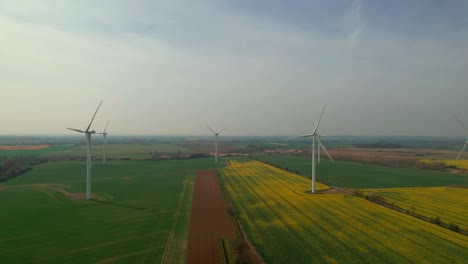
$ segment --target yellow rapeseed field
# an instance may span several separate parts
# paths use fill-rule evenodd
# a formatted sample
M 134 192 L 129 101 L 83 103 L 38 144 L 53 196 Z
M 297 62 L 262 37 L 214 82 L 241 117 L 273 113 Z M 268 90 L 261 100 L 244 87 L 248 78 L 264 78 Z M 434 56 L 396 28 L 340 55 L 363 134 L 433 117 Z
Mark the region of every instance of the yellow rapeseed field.
M 432 224 L 369 202 L 367 200 L 346 194 L 308 194 L 310 187 L 310 180 L 284 171 L 257 161 L 238 162 L 232 159 L 231 166 L 221 169 L 223 183 L 235 208 L 242 225 L 254 245 L 268 263 L 440 263 L 463 263 L 468 255 L 468 237 Z M 318 189 L 326 190 L 327 186 L 319 184 Z
M 443 160 L 443 162 L 450 166 L 454 166 L 459 168 L 466 169 L 468 170 L 468 160 Z
M 438 217 L 443 223 L 450 224 L 450 223 L 458 225 L 462 229 L 467 230 L 468 226 L 468 189 L 449 187 L 422 187 L 420 188 L 397 188 L 371 189 L 363 190 L 366 192 L 376 193 L 385 198 L 388 202 L 396 205 L 403 209 L 408 210 L 423 216 L 430 218 Z
M 468 170 L 468 160 L 431 160 L 425 159 L 419 161 L 427 163 L 440 162 L 445 163 L 446 165 Z

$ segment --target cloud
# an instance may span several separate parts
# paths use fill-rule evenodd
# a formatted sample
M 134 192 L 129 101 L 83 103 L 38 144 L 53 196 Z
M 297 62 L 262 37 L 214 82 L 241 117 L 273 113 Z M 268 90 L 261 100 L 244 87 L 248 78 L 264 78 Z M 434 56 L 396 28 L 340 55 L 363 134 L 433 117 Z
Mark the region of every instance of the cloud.
M 359 38 L 365 29 L 365 25 L 363 21 L 361 13 L 362 11 L 362 0 L 354 0 L 351 5 L 350 9 L 344 18 L 345 27 L 347 33 L 344 41 L 346 46 L 351 47 L 355 47 L 359 42 Z
M 12 113 L 1 119 L 10 134 L 26 130 L 32 133 L 64 133 L 64 127 L 87 123 L 101 97 L 105 101 L 96 120 L 97 127 L 111 118 L 113 133 L 158 134 L 206 133 L 205 123 L 230 127 L 231 134 L 294 134 L 308 131 L 324 103 L 328 104 L 323 132 L 328 134 L 365 133 L 369 131 L 381 134 L 390 129 L 402 133 L 425 133 L 428 129 L 411 123 L 411 119 L 426 120 L 421 111 L 413 111 L 416 107 L 424 109 L 438 107 L 448 111 L 463 111 L 466 96 L 467 32 L 460 30 L 444 39 L 410 38 L 377 30 L 366 15 L 367 2 L 355 1 L 349 6 L 343 5 L 326 15 L 318 3 L 309 8 L 290 8 L 300 13 L 301 20 L 289 22 L 281 16 L 283 1 L 270 13 L 266 14 L 253 10 L 238 10 L 226 3 L 181 1 L 152 2 L 102 1 L 97 2 L 53 1 L 42 5 L 33 2 L 21 5 L 10 1 L 0 12 L 0 30 L 2 37 L 0 48 L 0 87 L 8 99 L 0 105 L 0 112 Z M 399 117 L 404 115 L 408 120 L 406 128 L 398 126 Z M 434 110 L 428 109 L 428 116 L 442 116 Z M 311 9 L 319 16 L 308 19 Z

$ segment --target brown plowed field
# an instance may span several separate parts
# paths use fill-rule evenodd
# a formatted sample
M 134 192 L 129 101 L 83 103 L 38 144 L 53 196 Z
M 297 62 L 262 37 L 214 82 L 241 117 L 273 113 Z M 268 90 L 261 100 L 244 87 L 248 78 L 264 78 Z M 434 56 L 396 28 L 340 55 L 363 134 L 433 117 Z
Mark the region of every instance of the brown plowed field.
M 4 146 L 0 146 L 0 150 L 35 150 L 48 148 L 51 146 L 49 145 L 2 145 Z
M 189 235 L 187 264 L 204 263 L 222 263 L 221 255 L 218 245 L 219 238 L 226 238 L 234 240 L 236 235 L 234 226 L 227 213 L 227 209 L 222 190 L 217 179 L 215 170 L 208 170 L 206 171 L 200 171 L 196 173 L 192 205 L 192 209 Z

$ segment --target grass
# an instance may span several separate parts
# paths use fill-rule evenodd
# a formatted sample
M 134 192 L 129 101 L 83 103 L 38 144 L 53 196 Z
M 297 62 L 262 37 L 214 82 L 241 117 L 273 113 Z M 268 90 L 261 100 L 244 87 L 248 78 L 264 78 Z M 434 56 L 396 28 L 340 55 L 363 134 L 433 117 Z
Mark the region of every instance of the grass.
M 48 163 L 36 166 L 28 173 L 0 184 L 0 210 L 2 214 L 0 221 L 0 263 L 79 263 L 104 262 L 117 263 L 159 262 L 166 249 L 166 245 L 172 229 L 174 240 L 168 248 L 169 260 L 185 258 L 191 200 L 192 184 L 195 170 L 214 168 L 212 159 L 193 159 L 195 160 L 149 161 L 112 161 L 104 165 L 97 163 L 93 164 L 92 193 L 97 201 L 73 200 L 63 193 L 84 193 L 86 166 L 84 162 L 62 162 Z M 184 184 L 188 181 L 186 192 L 180 208 L 179 200 Z M 177 207 L 181 210 L 175 226 L 173 225 L 174 217 Z
M 323 159 L 317 168 L 317 175 L 320 180 L 335 186 L 351 188 L 388 188 L 411 187 L 429 187 L 455 185 L 468 186 L 468 175 L 426 170 L 407 168 L 400 168 L 341 161 L 331 162 Z M 311 175 L 311 159 L 286 155 L 269 155 L 267 156 L 257 156 L 259 160 L 265 161 L 294 171 L 298 171 L 301 175 Z
M 242 225 L 254 245 L 267 263 L 442 263 L 463 263 L 468 253 L 468 237 L 432 224 L 372 203 L 364 199 L 345 194 L 304 194 L 304 188 L 310 184 L 309 180 L 292 174 L 283 172 L 273 167 L 256 161 L 244 162 L 233 161 L 231 166 L 222 169 L 222 178 L 231 200 L 235 207 Z

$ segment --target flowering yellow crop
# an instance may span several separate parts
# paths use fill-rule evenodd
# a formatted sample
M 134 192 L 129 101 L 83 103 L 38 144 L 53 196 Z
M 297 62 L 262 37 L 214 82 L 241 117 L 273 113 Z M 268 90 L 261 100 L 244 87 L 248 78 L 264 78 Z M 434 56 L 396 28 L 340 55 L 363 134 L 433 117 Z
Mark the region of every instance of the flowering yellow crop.
M 468 237 L 370 202 L 364 199 L 346 194 L 309 194 L 310 180 L 303 178 L 257 161 L 238 162 L 232 159 L 231 166 L 221 169 L 223 183 L 235 208 L 242 225 L 254 245 L 268 263 L 314 263 L 318 262 L 337 263 L 406 263 L 410 262 L 425 263 L 462 263 L 468 254 Z M 318 189 L 327 189 L 326 185 L 318 184 Z
M 397 188 L 375 189 L 366 189 L 364 192 L 376 193 L 385 198 L 387 202 L 394 204 L 401 208 L 429 218 L 433 218 L 438 217 L 442 222 L 447 224 L 452 223 L 457 225 L 462 229 L 466 230 L 468 227 L 468 189 L 447 187 L 423 187 L 419 188 Z
M 429 163 L 438 162 L 442 162 L 449 166 L 453 166 L 459 168 L 468 170 L 468 160 L 430 160 L 427 159 L 423 160 L 419 160 L 422 162 Z

